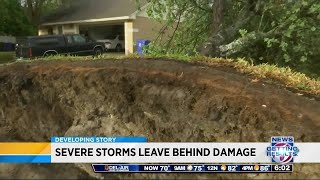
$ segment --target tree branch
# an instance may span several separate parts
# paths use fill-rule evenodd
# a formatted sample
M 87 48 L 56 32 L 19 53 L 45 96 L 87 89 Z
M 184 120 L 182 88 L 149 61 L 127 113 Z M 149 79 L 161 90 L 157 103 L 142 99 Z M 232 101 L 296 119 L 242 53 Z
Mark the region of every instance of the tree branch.
M 163 36 L 163 34 L 167 28 L 168 26 L 167 22 L 165 25 L 163 25 L 159 32 L 159 33 L 156 39 L 155 38 L 155 42 L 157 42 L 159 38 Z
M 201 10 L 212 13 L 213 12 L 212 9 L 211 9 L 207 8 L 209 9 L 204 8 L 200 5 L 198 4 L 196 0 L 190 0 L 194 6 Z
M 243 13 L 237 20 L 236 22 L 227 28 L 221 30 L 216 33 L 212 34 L 209 38 L 209 41 L 206 43 L 204 45 L 200 50 L 200 53 L 207 56 L 209 55 L 212 56 L 220 56 L 221 52 L 220 48 L 218 48 L 228 40 L 225 39 L 234 37 L 237 34 L 240 27 L 247 23 L 253 16 L 252 12 L 251 14 L 250 12 L 249 15 L 247 13 Z
M 178 21 L 175 28 L 173 33 L 170 39 L 167 44 L 167 50 L 168 50 L 175 35 L 178 28 L 180 24 L 181 19 L 183 12 L 180 12 L 178 19 Z
M 254 31 L 249 33 L 245 36 L 235 40 L 235 41 L 232 42 L 224 45 L 219 46 L 220 57 L 221 56 L 229 56 L 236 53 L 240 52 L 242 50 L 250 44 L 252 44 L 252 43 L 263 39 L 272 35 L 276 35 L 272 30 L 270 31 L 265 33 L 263 32 L 256 32 Z

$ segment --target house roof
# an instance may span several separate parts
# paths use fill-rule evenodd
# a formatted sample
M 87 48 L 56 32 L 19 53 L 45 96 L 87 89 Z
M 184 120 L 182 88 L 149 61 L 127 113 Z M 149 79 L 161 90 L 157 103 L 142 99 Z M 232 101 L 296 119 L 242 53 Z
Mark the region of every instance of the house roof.
M 51 14 L 43 18 L 40 25 L 66 24 L 69 23 L 74 23 L 83 21 L 105 19 L 105 20 L 112 19 L 129 19 L 131 15 L 137 11 L 139 6 L 136 2 L 136 0 L 73 0 L 70 5 L 70 6 L 66 8 L 62 8 Z M 140 3 L 140 7 L 146 4 L 145 0 Z

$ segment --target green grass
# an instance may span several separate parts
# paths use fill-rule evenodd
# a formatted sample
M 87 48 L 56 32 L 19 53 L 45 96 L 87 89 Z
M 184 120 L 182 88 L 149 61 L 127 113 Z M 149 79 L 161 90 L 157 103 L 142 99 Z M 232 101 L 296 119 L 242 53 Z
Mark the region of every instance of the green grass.
M 128 56 L 116 54 L 105 54 L 94 58 L 90 56 L 85 57 L 69 56 L 55 56 L 33 60 L 20 61 L 15 63 L 30 63 L 36 61 L 69 61 L 90 60 L 88 61 L 114 59 L 112 60 L 131 59 L 168 59 L 180 61 L 197 62 L 206 64 L 214 66 L 230 66 L 235 68 L 238 72 L 251 75 L 255 81 L 264 80 L 276 84 L 280 84 L 286 87 L 296 89 L 309 94 L 320 95 L 320 81 L 316 79 L 309 77 L 302 73 L 294 71 L 288 67 L 282 68 L 275 65 L 264 64 L 258 65 L 254 65 L 243 59 L 233 59 L 213 58 L 201 56 L 191 56 L 169 55 L 147 56 L 139 57 L 136 53 Z M 7 54 L 7 58 L 3 59 L 9 59 L 13 55 Z
M 317 79 L 311 78 L 302 73 L 294 71 L 288 67 L 278 67 L 275 65 L 264 64 L 256 65 L 255 66 L 251 65 L 246 61 L 242 59 L 241 59 L 234 63 L 236 68 L 236 69 L 242 73 L 251 74 L 257 78 L 258 79 L 271 79 L 275 81 L 280 82 L 287 87 L 288 87 L 300 90 L 304 92 L 313 94 L 318 95 L 320 95 L 320 81 Z
M 15 60 L 15 52 L 0 52 L 0 64 L 8 63 L 16 61 Z

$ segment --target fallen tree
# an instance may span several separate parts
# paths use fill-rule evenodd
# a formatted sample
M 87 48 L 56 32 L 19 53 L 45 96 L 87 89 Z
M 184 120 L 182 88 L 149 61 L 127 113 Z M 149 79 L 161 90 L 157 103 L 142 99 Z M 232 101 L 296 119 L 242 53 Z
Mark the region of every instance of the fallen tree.
M 208 56 L 217 57 L 245 57 L 248 59 L 254 59 L 256 63 L 273 63 L 284 66 L 288 65 L 293 67 L 305 64 L 313 64 L 320 63 L 317 59 L 320 51 L 320 30 L 320 2 L 316 0 L 308 1 L 294 1 L 284 0 L 275 2 L 270 0 L 266 1 L 258 0 L 243 1 L 217 0 L 193 0 L 189 1 L 181 0 L 168 0 L 162 1 L 150 0 L 149 15 L 158 20 L 167 19 L 166 27 L 171 27 L 175 29 L 173 35 L 169 37 L 168 43 L 164 46 L 154 43 L 150 51 L 166 53 L 191 54 L 197 53 Z

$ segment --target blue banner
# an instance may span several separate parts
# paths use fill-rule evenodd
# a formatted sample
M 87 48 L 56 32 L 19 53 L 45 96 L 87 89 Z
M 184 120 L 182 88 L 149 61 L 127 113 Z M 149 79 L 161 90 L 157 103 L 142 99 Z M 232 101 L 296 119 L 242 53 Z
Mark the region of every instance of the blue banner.
M 121 136 L 109 136 L 105 137 L 52 137 L 51 140 L 52 143 L 140 143 L 147 142 L 147 138 L 145 137 L 139 137 Z
M 288 173 L 293 172 L 293 165 L 291 164 L 284 165 L 274 164 L 92 164 L 92 167 L 95 173 L 117 173 L 121 172 L 128 173 L 138 173 L 136 172 L 146 173 L 150 172 L 155 173 L 160 173 L 162 172 L 167 173 L 172 172 L 179 173 L 177 172 L 198 173 L 209 173 L 207 172 L 214 173 L 250 173 Z
M 3 163 L 51 163 L 51 156 L 49 155 L 0 155 L 0 162 Z

